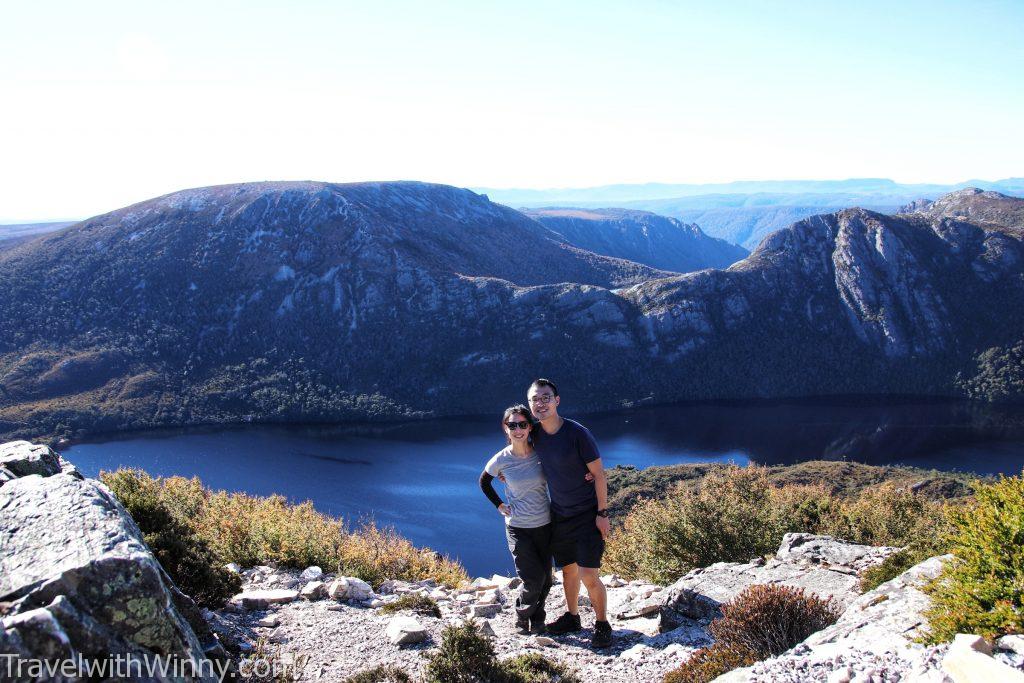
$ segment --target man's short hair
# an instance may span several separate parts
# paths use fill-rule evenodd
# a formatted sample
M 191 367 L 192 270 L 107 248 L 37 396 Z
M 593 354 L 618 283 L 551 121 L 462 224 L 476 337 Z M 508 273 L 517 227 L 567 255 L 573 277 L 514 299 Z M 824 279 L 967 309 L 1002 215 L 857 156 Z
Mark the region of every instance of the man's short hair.
M 537 378 L 530 386 L 530 388 L 539 388 L 546 387 L 550 388 L 554 396 L 558 396 L 558 390 L 555 384 L 550 380 L 543 378 Z

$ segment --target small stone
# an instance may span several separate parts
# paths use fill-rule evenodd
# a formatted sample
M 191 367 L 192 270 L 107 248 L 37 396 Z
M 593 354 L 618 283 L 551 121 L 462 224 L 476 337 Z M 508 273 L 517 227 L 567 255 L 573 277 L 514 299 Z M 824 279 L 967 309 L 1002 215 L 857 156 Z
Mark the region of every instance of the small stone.
M 544 636 L 531 636 L 524 645 L 525 648 L 541 649 L 548 647 L 557 648 L 558 644 L 552 638 Z
M 298 592 L 293 590 L 281 589 L 274 589 L 272 590 L 261 590 L 247 591 L 239 594 L 233 597 L 232 601 L 241 604 L 244 609 L 251 610 L 259 610 L 266 609 L 269 604 L 282 604 L 295 601 L 298 597 Z
M 992 649 L 990 644 L 981 636 L 970 634 L 956 634 L 949 649 L 967 649 L 976 651 L 988 655 L 992 655 Z
M 996 641 L 996 646 L 1000 649 L 1014 652 L 1020 655 L 1024 655 L 1024 636 L 1018 635 L 1008 635 L 1000 638 Z
M 485 619 L 479 625 L 478 630 L 481 635 L 488 637 L 496 637 L 496 634 L 492 626 L 490 621 Z
M 475 591 L 491 590 L 499 587 L 496 584 L 492 583 L 490 579 L 486 579 L 482 577 L 477 577 L 470 585 Z
M 648 653 L 652 651 L 650 647 L 641 643 L 639 643 L 624 651 L 619 655 L 621 658 L 635 661 L 639 661 L 645 658 Z
M 673 643 L 665 647 L 661 652 L 661 656 L 665 658 L 674 658 L 682 656 L 690 651 L 690 648 L 688 648 L 679 643 Z
M 602 582 L 606 587 L 613 588 L 621 587 L 627 585 L 625 581 L 616 575 L 613 574 L 609 575 L 600 576 Z
M 304 586 L 300 594 L 303 599 L 311 601 L 321 599 L 328 593 L 325 584 L 321 581 L 315 580 L 317 581 L 311 581 Z
M 831 672 L 828 677 L 827 683 L 851 683 L 853 671 L 850 667 L 844 667 Z
M 266 628 L 275 628 L 279 625 L 280 621 L 278 617 L 274 615 L 268 615 L 268 616 L 261 618 L 257 623 L 258 626 Z
M 471 606 L 470 613 L 473 617 L 484 618 L 491 618 L 497 615 L 501 610 L 501 606 L 497 604 L 477 604 Z
M 421 642 L 426 640 L 428 634 L 425 628 L 414 618 L 407 616 L 396 616 L 391 620 L 386 628 L 386 634 L 390 642 L 395 645 L 401 645 Z
M 241 574 L 242 570 L 241 566 L 237 563 L 232 562 L 224 565 L 223 568 L 228 571 L 234 574 Z
M 371 586 L 366 582 L 360 579 L 353 577 L 344 577 L 348 582 L 347 600 L 358 601 L 367 600 L 373 597 L 373 592 Z
M 349 584 L 347 578 L 338 578 L 333 581 L 328 588 L 328 594 L 330 598 L 337 600 L 345 600 L 348 594 Z
M 309 566 L 300 574 L 300 579 L 304 581 L 312 581 L 319 580 L 323 577 L 324 571 L 318 566 Z

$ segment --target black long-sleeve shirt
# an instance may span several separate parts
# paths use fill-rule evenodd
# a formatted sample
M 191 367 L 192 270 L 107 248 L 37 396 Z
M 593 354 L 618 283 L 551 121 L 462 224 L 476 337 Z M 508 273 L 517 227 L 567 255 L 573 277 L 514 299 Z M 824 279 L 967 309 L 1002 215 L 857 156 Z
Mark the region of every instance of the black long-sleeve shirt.
M 479 483 L 481 489 L 485 495 L 496 508 L 504 503 L 495 490 L 492 483 L 494 477 L 485 471 L 480 474 Z

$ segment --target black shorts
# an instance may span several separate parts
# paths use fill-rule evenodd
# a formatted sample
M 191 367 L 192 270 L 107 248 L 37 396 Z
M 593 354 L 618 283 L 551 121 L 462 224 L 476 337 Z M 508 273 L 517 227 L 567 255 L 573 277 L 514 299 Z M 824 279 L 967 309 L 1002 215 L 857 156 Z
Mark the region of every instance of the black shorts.
M 556 565 L 562 567 L 574 563 L 583 568 L 600 568 L 605 543 L 595 523 L 597 508 L 576 515 L 565 517 L 552 513 L 551 551 Z

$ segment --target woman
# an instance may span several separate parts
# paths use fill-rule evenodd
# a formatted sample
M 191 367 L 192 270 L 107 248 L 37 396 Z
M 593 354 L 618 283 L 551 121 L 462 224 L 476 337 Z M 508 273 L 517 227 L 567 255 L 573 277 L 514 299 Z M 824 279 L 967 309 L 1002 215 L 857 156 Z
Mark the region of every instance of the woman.
M 516 602 L 517 626 L 519 634 L 543 633 L 545 629 L 545 601 L 552 585 L 552 560 L 549 548 L 551 532 L 550 501 L 546 481 L 539 460 L 532 447 L 531 434 L 534 427 L 531 411 L 524 405 L 516 405 L 505 410 L 501 423 L 508 445 L 489 460 L 480 476 L 480 485 L 483 492 L 505 518 L 506 536 L 518 575 L 523 585 Z M 504 503 L 493 487 L 492 480 L 498 476 L 505 482 L 508 503 Z

